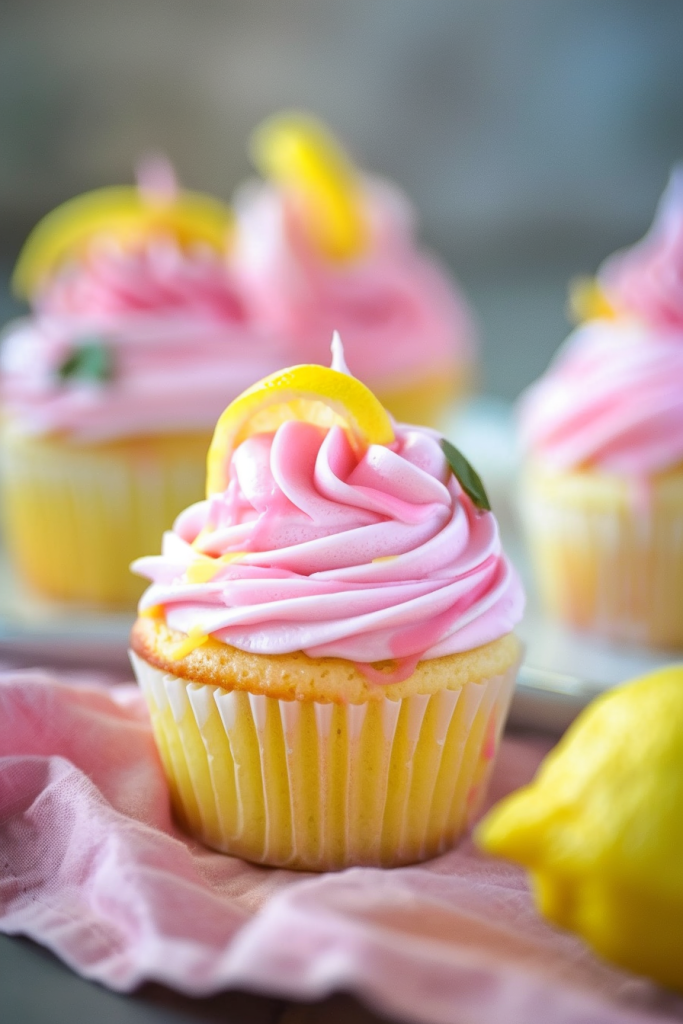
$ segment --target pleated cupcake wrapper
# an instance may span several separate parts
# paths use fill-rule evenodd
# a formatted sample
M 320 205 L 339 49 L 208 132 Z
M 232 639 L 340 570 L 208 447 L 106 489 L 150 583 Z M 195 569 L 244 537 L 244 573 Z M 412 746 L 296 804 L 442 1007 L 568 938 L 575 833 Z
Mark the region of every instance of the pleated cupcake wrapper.
M 129 451 L 124 443 L 112 450 L 107 446 L 78 446 L 25 438 L 6 431 L 2 444 L 2 506 L 7 545 L 22 576 L 40 592 L 54 597 L 133 606 L 145 585 L 128 571 L 132 558 L 157 549 L 160 536 L 184 507 L 202 497 L 206 443 L 200 438 L 181 439 L 177 452 L 168 438 L 161 449 L 151 442 L 148 450 L 138 442 L 132 442 Z
M 456 842 L 481 805 L 511 696 L 517 665 L 501 676 L 430 695 L 414 695 L 398 700 L 382 699 L 354 705 L 285 700 L 189 682 L 154 668 L 132 653 L 133 666 L 150 708 L 155 737 L 169 782 L 175 813 L 185 829 L 211 847 L 258 863 L 299 869 L 328 870 L 353 865 L 395 865 L 420 861 L 444 851 Z
M 532 496 L 522 509 L 533 564 L 542 600 L 551 613 L 569 624 L 618 640 L 669 647 L 683 647 L 683 509 L 642 507 L 590 509 L 542 500 L 535 501 Z

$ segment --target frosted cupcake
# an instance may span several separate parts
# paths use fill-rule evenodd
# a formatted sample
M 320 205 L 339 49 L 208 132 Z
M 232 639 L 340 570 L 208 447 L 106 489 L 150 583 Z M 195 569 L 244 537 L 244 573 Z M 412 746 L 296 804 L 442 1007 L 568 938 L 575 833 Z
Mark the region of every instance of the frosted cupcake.
M 683 647 L 683 170 L 675 171 L 650 232 L 638 245 L 609 259 L 599 271 L 596 283 L 581 289 L 578 300 L 588 318 L 569 338 L 542 379 L 528 390 L 521 404 L 522 441 L 529 460 L 523 490 L 528 533 L 542 598 L 553 614 L 574 626 L 616 639 L 665 647 Z
M 7 544 L 22 576 L 38 591 L 54 598 L 83 600 L 111 606 L 134 604 L 142 589 L 126 570 L 130 560 L 148 549 L 182 508 L 202 495 L 205 454 L 216 418 L 229 398 L 283 362 L 274 345 L 261 338 L 254 345 L 245 308 L 225 264 L 232 231 L 231 211 L 211 198 L 179 190 L 165 164 L 148 165 L 140 187 L 104 189 L 72 200 L 48 215 L 29 238 L 15 270 L 15 289 L 32 303 L 31 316 L 9 325 L 0 356 L 0 390 L 2 397 L 2 500 Z
M 399 421 L 436 424 L 447 405 L 466 392 L 471 381 L 474 357 L 474 332 L 468 308 L 452 278 L 416 241 L 413 212 L 405 196 L 391 183 L 359 171 L 322 124 L 304 115 L 284 114 L 265 122 L 252 137 L 252 156 L 265 181 L 249 183 L 235 198 L 237 222 L 232 264 L 256 320 L 268 331 L 287 341 L 291 362 L 327 362 L 331 330 L 340 329 L 353 368 Z
M 338 348 L 332 369 L 303 365 L 275 374 L 248 390 L 219 419 L 208 459 L 208 499 L 184 511 L 164 538 L 162 555 L 140 559 L 133 569 L 151 580 L 132 634 L 133 664 L 147 700 L 177 815 L 187 830 L 212 847 L 259 863 L 322 871 L 355 864 L 396 865 L 431 857 L 454 844 L 480 807 L 511 694 L 521 647 L 512 632 L 522 613 L 522 587 L 500 547 L 497 525 L 477 476 L 456 451 L 429 429 L 394 424 L 372 393 L 347 372 Z

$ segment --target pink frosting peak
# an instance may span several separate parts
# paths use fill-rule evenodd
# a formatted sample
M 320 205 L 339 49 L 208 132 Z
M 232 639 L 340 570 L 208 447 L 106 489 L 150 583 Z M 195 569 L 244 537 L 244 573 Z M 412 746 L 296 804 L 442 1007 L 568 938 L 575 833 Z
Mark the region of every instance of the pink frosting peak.
M 337 656 L 363 664 L 397 658 L 407 676 L 418 661 L 475 648 L 509 633 L 521 618 L 524 598 L 518 578 L 502 552 L 495 516 L 476 509 L 451 473 L 435 433 L 423 428 L 397 427 L 395 442 L 389 447 L 373 445 L 357 456 L 340 426 L 327 430 L 305 422 L 289 421 L 272 434 L 256 435 L 243 442 L 232 455 L 229 485 L 224 492 L 187 509 L 164 538 L 162 555 L 137 560 L 133 570 L 152 580 L 139 608 L 163 607 L 168 625 L 184 633 L 205 633 L 242 650 L 268 655 L 302 650 L 312 657 Z M 194 582 L 197 567 L 201 578 L 207 582 Z
M 683 165 L 674 169 L 667 188 L 660 202 L 652 228 L 638 244 L 614 255 L 605 262 L 598 275 L 605 292 L 618 309 L 632 314 L 656 327 L 683 330 Z
M 520 411 L 522 445 L 532 454 L 558 470 L 592 467 L 639 478 L 683 464 L 683 331 L 678 333 L 630 320 L 597 320 L 586 323 L 570 336 L 546 374 L 522 396 Z
M 292 196 L 269 185 L 247 186 L 236 198 L 238 225 L 231 261 L 254 317 L 269 331 L 289 340 L 291 358 L 299 362 L 327 362 L 329 334 L 337 328 L 343 336 L 349 361 L 358 375 L 375 390 L 414 383 L 415 374 L 446 372 L 472 358 L 474 332 L 466 303 L 444 270 L 415 244 L 412 212 L 405 197 L 388 183 L 367 177 L 362 180 L 369 231 L 368 249 L 358 258 L 341 261 L 328 259 L 313 246 Z
M 224 267 L 224 257 L 207 247 L 186 252 L 170 237 L 152 237 L 143 245 L 136 248 L 124 247 L 107 236 L 94 240 L 89 247 L 86 258 L 75 265 L 69 265 L 47 282 L 34 303 L 39 313 L 49 316 L 81 316 L 98 317 L 104 321 L 143 312 L 173 313 L 184 312 L 234 323 L 244 321 L 246 314 L 234 283 Z
M 281 344 L 273 337 L 262 337 L 249 319 L 237 288 L 221 256 L 206 248 L 184 249 L 170 237 L 151 236 L 141 247 L 123 247 L 111 238 L 101 237 L 93 241 L 83 259 L 62 268 L 36 296 L 34 315 L 10 325 L 0 353 L 0 394 L 16 428 L 31 434 L 64 434 L 78 441 L 95 442 L 136 435 L 211 430 L 227 402 L 259 378 L 281 367 L 286 360 Z M 98 381 L 63 375 L 61 367 L 84 347 L 95 344 L 104 350 L 112 372 L 109 379 Z
M 522 444 L 531 454 L 557 470 L 595 467 L 622 475 L 642 478 L 683 464 L 683 166 L 674 170 L 649 234 L 639 243 L 605 261 L 597 278 L 616 316 L 589 320 L 570 336 L 545 375 L 522 396 L 520 410 Z

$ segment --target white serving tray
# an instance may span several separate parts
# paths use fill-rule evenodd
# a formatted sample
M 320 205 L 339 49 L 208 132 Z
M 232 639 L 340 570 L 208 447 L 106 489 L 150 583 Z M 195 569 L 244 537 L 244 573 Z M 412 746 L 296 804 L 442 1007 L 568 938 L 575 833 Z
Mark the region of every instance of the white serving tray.
M 130 668 L 127 657 L 128 637 L 135 617 L 133 612 L 111 613 L 95 611 L 88 607 L 62 604 L 42 599 L 27 591 L 15 577 L 4 554 L 0 554 L 0 659 L 27 665 L 92 668 L 130 674 Z

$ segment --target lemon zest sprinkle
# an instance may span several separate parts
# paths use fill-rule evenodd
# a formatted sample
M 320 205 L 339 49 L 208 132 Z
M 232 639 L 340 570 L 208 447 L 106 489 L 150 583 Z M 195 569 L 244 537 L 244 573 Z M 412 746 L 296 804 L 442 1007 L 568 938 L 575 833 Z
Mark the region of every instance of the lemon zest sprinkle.
M 186 638 L 174 647 L 168 656 L 171 661 L 176 661 L 181 659 L 208 641 L 209 636 L 203 632 L 202 627 L 198 625 L 192 626 Z
M 139 612 L 140 617 L 152 619 L 164 619 L 164 609 L 163 605 L 157 604 L 141 610 Z
M 194 562 L 189 565 L 186 571 L 186 576 L 189 582 L 194 583 L 200 583 L 209 582 L 223 566 L 238 560 L 247 552 L 239 552 L 227 553 L 217 558 L 212 558 L 208 556 L 201 556 Z
M 587 277 L 579 277 L 572 282 L 569 288 L 568 309 L 570 317 L 575 323 L 582 323 L 588 320 L 597 319 L 615 319 L 616 311 L 608 299 L 599 283 L 595 278 Z
M 210 535 L 214 531 L 209 527 L 204 525 L 192 542 L 190 546 L 195 549 L 199 547 L 206 537 Z

